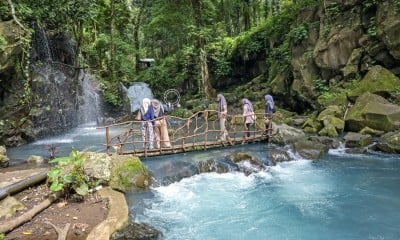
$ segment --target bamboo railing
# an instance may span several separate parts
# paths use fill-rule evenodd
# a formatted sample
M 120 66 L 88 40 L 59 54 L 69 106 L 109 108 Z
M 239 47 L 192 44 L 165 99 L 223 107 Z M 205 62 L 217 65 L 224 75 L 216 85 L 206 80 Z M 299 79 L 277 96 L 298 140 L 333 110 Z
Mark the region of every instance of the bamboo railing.
M 100 127 L 99 128 L 105 129 L 106 141 L 105 145 L 107 154 L 132 154 L 138 156 L 153 156 L 170 154 L 196 150 L 205 150 L 211 148 L 245 143 L 259 141 L 270 140 L 272 132 L 272 122 L 271 120 L 266 128 L 265 123 L 265 113 L 255 113 L 256 117 L 255 123 L 249 129 L 250 137 L 245 136 L 247 132 L 244 125 L 242 115 L 227 115 L 226 127 L 229 138 L 225 141 L 220 141 L 220 136 L 221 132 L 216 110 L 206 110 L 197 112 L 188 118 L 182 118 L 168 115 L 161 117 L 166 120 L 171 147 L 162 147 L 151 149 L 144 146 L 149 145 L 149 136 L 145 136 L 144 141 L 142 138 L 141 128 L 143 121 L 131 121 Z

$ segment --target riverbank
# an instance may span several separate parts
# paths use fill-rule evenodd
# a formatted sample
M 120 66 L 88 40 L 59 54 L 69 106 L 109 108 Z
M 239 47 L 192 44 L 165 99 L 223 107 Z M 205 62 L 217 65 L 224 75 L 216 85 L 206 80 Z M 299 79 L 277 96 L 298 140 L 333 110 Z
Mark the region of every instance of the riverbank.
M 4 239 L 44 239 L 53 240 L 64 231 L 67 239 L 109 239 L 112 233 L 121 228 L 128 222 L 128 207 L 124 195 L 109 188 L 104 188 L 81 199 L 71 196 L 66 196 L 55 201 L 48 207 L 22 225 L 10 231 L 6 234 Z M 10 217 L 6 217 L 7 213 L 0 217 L 0 225 L 5 226 L 27 214 L 35 207 L 47 199 L 50 194 L 48 187 L 42 182 L 41 184 L 31 187 L 2 200 L 2 204 L 11 199 L 15 200 L 14 204 L 15 214 Z M 46 168 L 38 168 L 21 170 L 24 166 L 6 168 L 1 170 L 0 177 L 1 187 L 5 187 L 18 182 L 26 178 L 42 172 Z

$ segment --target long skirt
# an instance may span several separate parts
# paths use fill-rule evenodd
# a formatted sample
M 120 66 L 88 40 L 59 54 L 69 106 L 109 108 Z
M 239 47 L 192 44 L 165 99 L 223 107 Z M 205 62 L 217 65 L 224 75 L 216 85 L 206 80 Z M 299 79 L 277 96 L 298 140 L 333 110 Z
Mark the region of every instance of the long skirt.
M 159 148 L 170 148 L 171 146 L 170 140 L 168 132 L 167 123 L 165 119 L 161 119 L 156 121 L 154 126 L 154 130 L 156 141 L 156 147 Z

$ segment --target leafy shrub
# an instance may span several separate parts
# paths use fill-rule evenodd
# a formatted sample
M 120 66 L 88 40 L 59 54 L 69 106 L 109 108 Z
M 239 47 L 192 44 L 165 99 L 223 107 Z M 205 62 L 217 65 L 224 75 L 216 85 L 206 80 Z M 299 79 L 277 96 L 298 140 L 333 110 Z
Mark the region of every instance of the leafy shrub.
M 314 82 L 315 89 L 322 93 L 325 93 L 329 91 L 329 87 L 326 81 L 326 80 L 319 78 L 317 79 L 315 79 Z
M 299 26 L 292 29 L 289 33 L 289 35 L 293 43 L 297 44 L 301 43 L 301 41 L 307 38 L 308 38 L 308 29 L 306 25 L 307 24 L 303 24 Z
M 49 163 L 57 163 L 56 167 L 51 168 L 47 175 L 48 175 L 48 180 L 50 183 L 50 190 L 53 192 L 64 191 L 65 193 L 69 193 L 73 191 L 82 196 L 85 196 L 88 192 L 90 183 L 86 178 L 84 173 L 83 164 L 86 157 L 86 153 L 79 153 L 74 147 L 68 157 L 62 157 L 54 159 Z

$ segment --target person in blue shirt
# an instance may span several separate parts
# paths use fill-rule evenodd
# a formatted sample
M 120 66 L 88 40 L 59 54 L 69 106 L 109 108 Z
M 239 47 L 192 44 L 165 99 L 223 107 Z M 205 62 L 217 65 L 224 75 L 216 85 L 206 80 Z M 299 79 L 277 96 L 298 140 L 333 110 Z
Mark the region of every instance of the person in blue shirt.
M 153 149 L 154 147 L 154 133 L 153 129 L 154 125 L 154 121 L 155 117 L 153 108 L 151 105 L 151 100 L 148 98 L 144 98 L 142 101 L 141 107 L 139 112 L 140 116 L 140 120 L 142 121 L 141 125 L 141 129 L 143 145 L 144 148 Z

